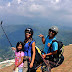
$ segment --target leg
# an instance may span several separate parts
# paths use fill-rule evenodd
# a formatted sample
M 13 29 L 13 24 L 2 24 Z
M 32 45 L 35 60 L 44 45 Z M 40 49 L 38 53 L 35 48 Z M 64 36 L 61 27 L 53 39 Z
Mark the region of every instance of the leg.
M 27 72 L 28 68 L 28 64 L 27 61 L 24 61 L 24 63 L 23 72 Z
M 18 72 L 23 72 L 23 68 L 19 67 L 18 70 Z

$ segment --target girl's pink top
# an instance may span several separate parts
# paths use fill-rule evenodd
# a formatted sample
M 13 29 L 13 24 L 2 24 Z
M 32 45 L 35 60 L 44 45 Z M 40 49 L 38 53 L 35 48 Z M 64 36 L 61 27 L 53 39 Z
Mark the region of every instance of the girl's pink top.
M 24 52 L 23 51 L 19 52 L 21 51 L 17 52 L 15 50 L 15 65 L 16 65 L 21 61 L 21 57 L 24 56 Z M 23 67 L 23 62 L 18 66 L 19 67 Z

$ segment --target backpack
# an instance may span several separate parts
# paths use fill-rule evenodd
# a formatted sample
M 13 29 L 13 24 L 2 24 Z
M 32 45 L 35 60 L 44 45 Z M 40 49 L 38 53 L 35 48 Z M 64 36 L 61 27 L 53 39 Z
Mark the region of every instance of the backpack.
M 35 47 L 36 54 L 35 57 L 35 62 L 36 60 L 37 64 L 41 64 L 39 63 L 43 62 L 43 60 L 41 56 L 41 52 L 39 48 L 36 46 Z
M 54 58 L 59 58 L 62 54 L 63 56 L 63 51 L 64 51 L 63 47 L 63 43 L 61 41 L 53 40 L 51 45 L 50 48 L 50 52 L 51 50 L 52 45 L 55 41 L 56 42 L 58 43 L 58 47 L 57 54 L 53 55 Z
M 39 48 L 36 46 L 35 47 L 35 53 L 36 51 L 35 57 L 35 61 L 38 65 L 39 64 L 42 62 L 43 62 L 43 60 L 41 56 L 41 52 Z M 31 51 L 31 57 L 32 59 L 32 55 L 33 53 L 31 49 Z M 33 40 L 29 43 L 29 47 L 31 44 L 31 43 Z

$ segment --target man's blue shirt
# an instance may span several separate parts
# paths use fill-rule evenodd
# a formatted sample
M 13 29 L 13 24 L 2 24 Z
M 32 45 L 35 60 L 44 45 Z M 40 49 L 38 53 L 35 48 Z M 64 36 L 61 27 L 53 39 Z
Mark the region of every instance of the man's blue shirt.
M 51 52 L 55 51 L 58 50 L 58 43 L 57 42 L 53 42 L 53 44 L 52 43 L 53 40 L 56 40 L 56 37 L 52 38 L 54 39 L 49 39 L 49 35 L 47 38 L 47 35 L 45 39 L 45 43 L 44 52 L 47 53 L 45 54 L 50 53 L 50 48 L 49 50 L 48 43 L 49 43 L 53 45 L 52 46 Z

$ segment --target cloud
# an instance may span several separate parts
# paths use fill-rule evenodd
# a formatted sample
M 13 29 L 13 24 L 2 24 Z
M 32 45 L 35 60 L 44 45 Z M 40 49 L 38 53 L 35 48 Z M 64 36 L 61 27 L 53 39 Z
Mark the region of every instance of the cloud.
M 8 14 L 20 16 L 31 17 L 42 17 L 46 18 L 44 17 L 52 19 L 56 18 L 58 20 L 59 19 L 60 21 L 60 19 L 65 17 L 65 20 L 67 18 L 68 20 L 69 16 L 71 20 L 72 16 L 71 18 L 72 14 L 72 1 L 70 0 L 8 0 L 4 1 L 6 0 L 1 0 L 0 3 L 0 13 L 3 14 Z
M 7 6 L 10 7 L 11 5 L 10 1 Z
M 51 4 L 52 2 L 54 4 L 59 3 L 60 0 L 51 0 Z
M 0 6 L 0 10 L 1 9 L 4 7 Z
M 18 0 L 18 4 L 22 3 L 21 2 L 21 0 Z

